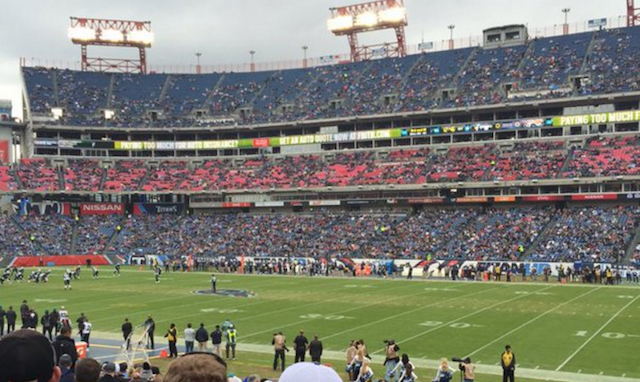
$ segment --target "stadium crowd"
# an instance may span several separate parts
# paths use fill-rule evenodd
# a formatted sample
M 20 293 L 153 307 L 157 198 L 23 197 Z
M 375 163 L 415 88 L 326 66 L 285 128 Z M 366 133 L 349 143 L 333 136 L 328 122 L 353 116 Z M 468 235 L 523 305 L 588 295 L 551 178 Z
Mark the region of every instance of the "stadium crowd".
M 407 211 L 353 212 L 324 211 L 310 213 L 158 215 L 133 215 L 123 220 L 121 216 L 72 218 L 58 215 L 33 215 L 16 218 L 5 216 L 3 221 L 8 227 L 9 238 L 0 254 L 12 255 L 47 254 L 69 254 L 73 248 L 77 254 L 157 255 L 179 256 L 185 254 L 205 258 L 250 256 L 254 257 L 288 257 L 394 259 L 447 259 L 489 261 L 510 261 L 514 260 L 612 262 L 623 259 L 640 224 L 640 208 L 636 205 L 614 205 L 610 206 L 568 207 L 560 210 L 549 206 L 497 208 L 431 208 L 412 213 Z
M 157 164 L 149 164 L 141 160 L 119 160 L 101 166 L 99 160 L 81 159 L 70 160 L 65 168 L 55 167 L 44 158 L 24 159 L 14 168 L 0 167 L 0 189 L 20 189 L 42 191 L 68 190 L 83 191 L 186 191 L 321 187 L 398 184 L 414 184 L 467 181 L 553 179 L 562 178 L 640 175 L 640 136 L 636 136 L 592 137 L 586 141 L 583 148 L 566 148 L 563 141 L 517 142 L 506 148 L 492 143 L 435 150 L 431 148 L 411 148 L 388 151 L 346 151 L 329 154 L 312 154 L 293 156 L 263 156 L 228 159 L 210 159 L 199 165 L 183 160 L 164 160 Z
M 74 125 L 100 125 L 108 127 L 146 127 L 217 126 L 223 119 L 228 124 L 250 124 L 328 118 L 453 107 L 464 107 L 500 103 L 508 98 L 512 101 L 522 101 L 532 97 L 521 92 L 541 91 L 533 97 L 553 98 L 637 90 L 640 73 L 635 65 L 640 38 L 639 27 L 631 27 L 552 37 L 532 39 L 522 46 L 488 49 L 478 47 L 345 64 L 329 65 L 303 69 L 248 73 L 218 73 L 199 75 L 184 74 L 172 75 L 158 73 L 146 75 L 87 73 L 43 68 L 23 68 L 31 112 L 40 115 L 50 115 L 52 107 L 58 106 L 66 110 L 59 122 Z M 581 75 L 588 79 L 575 86 L 570 80 L 573 75 Z M 106 109 L 115 110 L 115 117 L 107 121 L 101 113 Z M 513 85 L 512 98 L 502 84 Z

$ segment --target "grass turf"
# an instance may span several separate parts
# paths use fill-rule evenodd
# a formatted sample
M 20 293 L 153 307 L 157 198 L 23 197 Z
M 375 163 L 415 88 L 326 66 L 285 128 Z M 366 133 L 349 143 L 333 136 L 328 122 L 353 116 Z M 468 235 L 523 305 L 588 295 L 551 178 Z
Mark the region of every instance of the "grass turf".
M 327 351 L 343 352 L 350 339 L 365 339 L 370 355 L 382 355 L 383 340 L 392 338 L 415 360 L 471 356 L 479 365 L 496 365 L 505 344 L 510 344 L 516 353 L 519 368 L 632 378 L 640 378 L 640 365 L 637 360 L 640 331 L 640 288 L 612 286 L 568 286 L 555 284 L 458 283 L 429 281 L 229 275 L 219 274 L 218 288 L 248 290 L 257 294 L 251 298 L 199 295 L 191 292 L 210 288 L 209 273 L 167 273 L 157 285 L 149 269 L 124 268 L 121 277 L 114 277 L 110 268 L 102 267 L 100 279 L 92 280 L 89 269 L 83 269 L 81 279 L 72 283 L 73 289 L 65 292 L 62 285 L 62 269 L 54 269 L 48 284 L 16 283 L 0 286 L 0 305 L 18 307 L 24 298 L 42 315 L 44 310 L 65 305 L 73 321 L 83 311 L 93 324 L 94 336 L 107 332 L 117 335 L 124 317 L 140 325 L 150 313 L 156 321 L 156 343 L 164 344 L 162 336 L 171 322 L 177 323 L 179 335 L 189 321 L 196 326 L 203 321 L 208 329 L 228 318 L 236 324 L 240 344 L 254 344 L 268 350 L 273 332 L 283 331 L 290 344 L 299 330 L 304 329 L 308 337 L 318 333 Z M 271 356 L 262 352 L 239 352 L 238 360 L 230 362 L 230 370 L 245 376 L 256 368 L 264 377 L 275 376 L 270 372 Z M 418 367 L 419 380 L 430 380 L 435 372 Z M 344 360 L 329 360 L 342 375 Z M 376 365 L 376 377 L 382 378 L 383 370 Z M 476 380 L 499 380 L 496 376 L 481 378 Z M 292 351 L 286 362 L 292 362 Z

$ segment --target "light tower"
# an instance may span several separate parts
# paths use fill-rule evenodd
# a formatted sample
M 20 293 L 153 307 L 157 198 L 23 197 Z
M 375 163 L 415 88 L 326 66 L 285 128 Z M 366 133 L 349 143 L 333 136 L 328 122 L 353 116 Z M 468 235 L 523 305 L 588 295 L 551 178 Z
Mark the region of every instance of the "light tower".
M 136 21 L 82 18 L 71 17 L 68 35 L 73 43 L 81 46 L 81 67 L 83 71 L 112 71 L 126 73 L 147 73 L 146 48 L 150 48 L 154 38 L 149 21 Z M 89 45 L 94 46 L 123 47 L 137 48 L 139 52 L 139 60 L 123 59 L 90 58 L 87 54 L 87 49 Z
M 331 17 L 327 22 L 328 29 L 337 36 L 347 36 L 350 46 L 352 62 L 370 59 L 375 53 L 390 57 L 404 57 L 406 53 L 406 43 L 404 27 L 408 25 L 404 0 L 379 0 L 371 2 L 335 8 L 330 8 Z M 358 33 L 390 29 L 395 31 L 396 43 L 385 43 L 368 46 L 360 46 L 358 42 Z
M 627 0 L 627 27 L 632 27 L 636 25 L 640 24 L 640 8 L 636 8 L 634 2 L 634 0 Z
M 456 26 L 452 24 L 448 26 L 448 28 L 450 31 L 449 48 L 449 50 L 453 50 L 454 48 L 453 32 L 455 27 Z
M 201 68 L 200 59 L 202 55 L 202 53 L 200 52 L 195 53 L 195 55 L 197 56 L 196 74 L 201 74 Z
M 252 50 L 249 52 L 251 56 L 250 66 L 250 70 L 251 72 L 255 72 L 255 67 L 254 56 L 256 52 L 257 51 Z
M 563 35 L 567 35 L 569 34 L 568 15 L 568 13 L 572 10 L 569 8 L 568 8 L 561 9 L 565 16 L 565 20 L 563 26 Z
M 306 45 L 302 46 L 303 54 L 303 68 L 307 68 L 308 64 L 307 57 L 307 51 L 308 47 L 309 46 Z

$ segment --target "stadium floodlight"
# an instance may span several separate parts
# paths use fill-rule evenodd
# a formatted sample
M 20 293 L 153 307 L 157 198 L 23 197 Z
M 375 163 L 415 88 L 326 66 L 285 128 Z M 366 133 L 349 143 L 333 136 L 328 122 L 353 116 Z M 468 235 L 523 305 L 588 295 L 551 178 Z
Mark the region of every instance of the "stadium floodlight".
M 146 45 L 151 45 L 154 41 L 154 35 L 152 32 L 144 30 L 134 30 L 127 33 L 127 41 L 134 43 L 140 43 Z
M 330 8 L 331 16 L 327 21 L 328 30 L 338 36 L 347 36 L 350 44 L 352 61 L 359 61 L 369 59 L 382 52 L 388 57 L 402 57 L 406 55 L 406 47 L 404 27 L 408 25 L 406 9 L 404 5 L 404 0 L 379 0 L 370 2 L 340 7 Z M 372 46 L 358 46 L 357 33 L 381 30 L 394 28 L 396 36 L 397 43 L 385 43 Z
M 327 22 L 328 29 L 333 32 L 347 30 L 353 27 L 354 21 L 352 16 L 340 16 L 329 19 Z
M 94 40 L 96 37 L 96 31 L 90 28 L 82 27 L 69 27 L 68 34 L 69 38 L 73 40 L 86 41 Z
M 403 22 L 406 18 L 406 9 L 402 7 L 396 7 L 385 10 L 378 12 L 378 20 L 382 23 L 399 23 Z
M 82 70 L 107 71 L 107 70 L 126 73 L 146 73 L 146 53 L 145 49 L 150 47 L 154 40 L 154 36 L 151 30 L 150 21 L 136 21 L 101 19 L 71 17 L 70 25 L 68 33 L 69 37 L 74 44 L 81 45 L 81 56 Z M 88 45 L 98 46 L 138 48 L 139 52 L 139 60 L 90 58 L 87 57 L 87 49 Z
M 357 15 L 356 18 L 354 25 L 358 27 L 372 27 L 378 24 L 378 17 L 376 13 L 371 12 L 368 12 Z
M 101 31 L 99 39 L 103 41 L 114 42 L 120 42 L 124 41 L 124 36 L 123 32 L 118 30 L 112 29 L 108 29 Z

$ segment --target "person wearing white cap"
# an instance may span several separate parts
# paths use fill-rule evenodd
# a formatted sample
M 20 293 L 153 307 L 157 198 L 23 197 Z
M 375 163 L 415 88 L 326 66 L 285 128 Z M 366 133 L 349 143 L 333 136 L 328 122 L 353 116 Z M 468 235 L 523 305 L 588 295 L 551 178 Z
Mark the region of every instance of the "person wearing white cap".
M 281 382 L 341 382 L 342 380 L 336 372 L 332 369 L 323 365 L 320 365 L 308 362 L 300 362 L 292 365 L 284 371 L 278 381 Z

